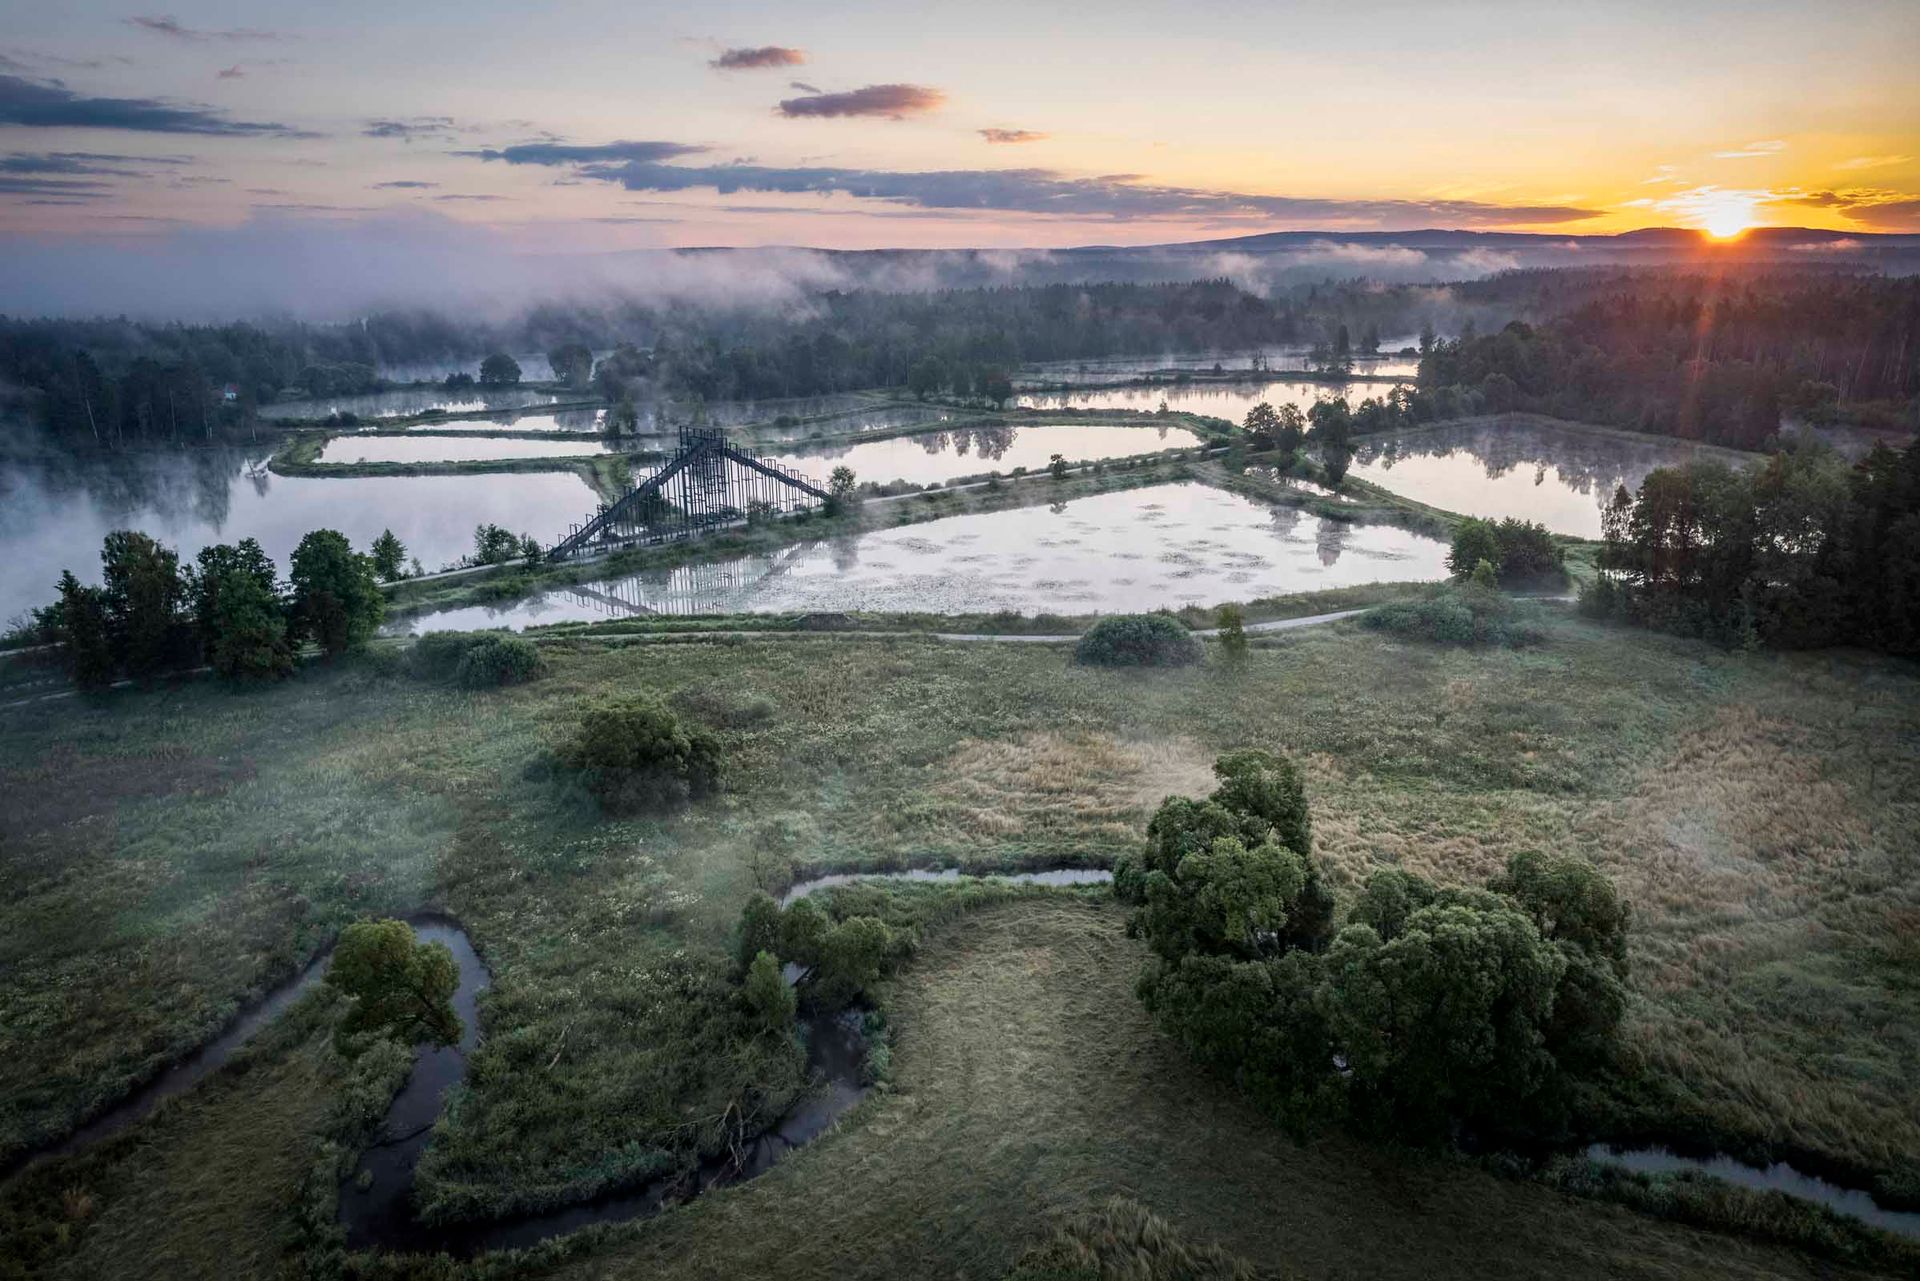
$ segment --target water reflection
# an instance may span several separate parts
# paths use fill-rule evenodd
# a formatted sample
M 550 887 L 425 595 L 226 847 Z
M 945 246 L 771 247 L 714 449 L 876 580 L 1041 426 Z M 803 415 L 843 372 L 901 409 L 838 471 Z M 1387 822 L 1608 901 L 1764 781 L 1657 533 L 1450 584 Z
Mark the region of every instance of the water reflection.
M 1355 387 L 1296 381 L 1251 381 L 1230 383 L 1208 382 L 1022 394 L 1017 403 L 1030 408 L 1066 408 L 1152 412 L 1164 404 L 1169 411 L 1208 415 L 1239 424 L 1256 404 L 1295 405 L 1303 414 L 1319 401 L 1348 397 L 1353 404 L 1369 396 L 1383 397 L 1392 389 L 1386 385 Z
M 1265 373 L 1302 372 L 1310 370 L 1310 346 L 1291 344 L 1142 356 L 1138 355 L 1036 363 L 1023 367 L 1018 374 L 1019 383 L 1080 384 L 1094 385 L 1150 377 L 1176 377 L 1182 374 L 1243 374 L 1254 379 Z M 1380 354 L 1353 356 L 1353 374 L 1409 379 L 1418 375 L 1418 357 L 1400 354 L 1418 340 L 1411 335 L 1382 340 Z
M 1417 501 L 1467 515 L 1537 521 L 1557 533 L 1589 538 L 1599 538 L 1601 510 L 1620 484 L 1634 491 L 1650 471 L 1702 456 L 1726 456 L 1717 451 L 1679 441 L 1640 439 L 1543 422 L 1488 420 L 1438 427 L 1358 444 L 1350 473 Z
M 952 517 L 836 541 L 795 545 L 780 552 L 647 573 L 580 587 L 554 589 L 513 605 L 447 611 L 410 620 L 411 631 L 510 627 L 621 616 L 860 610 L 944 612 L 1111 612 L 1224 601 L 1382 581 L 1432 580 L 1445 575 L 1446 544 L 1390 526 L 1350 524 L 1270 506 L 1197 483 L 1179 483 L 987 514 Z
M 1045 468 L 1055 453 L 1071 461 L 1089 461 L 1154 453 L 1165 449 L 1197 447 L 1204 442 L 1190 430 L 1167 426 L 1060 425 L 1056 426 L 990 426 L 954 429 L 782 454 L 773 461 L 800 471 L 823 475 L 835 465 L 847 465 L 862 481 L 902 481 L 925 485 L 992 471 L 1008 473 L 1020 468 L 1035 471 Z
M 293 422 L 318 422 L 338 413 L 369 419 L 400 417 L 430 412 L 441 413 L 478 414 L 550 404 L 562 398 L 552 392 L 516 387 L 501 387 L 448 392 L 440 387 L 427 387 L 272 404 L 260 407 L 261 418 Z
M 571 473 L 406 477 L 284 477 L 267 472 L 268 445 L 250 448 L 124 454 L 106 458 L 41 458 L 0 469 L 0 622 L 51 600 L 60 571 L 70 568 L 85 581 L 98 582 L 100 541 L 112 530 L 130 528 L 147 532 L 188 559 L 205 545 L 253 536 L 285 571 L 293 548 L 315 528 L 337 528 L 360 550 L 389 527 L 428 569 L 437 568 L 470 552 L 475 525 L 486 521 L 544 538 L 594 508 L 597 499 L 585 481 Z

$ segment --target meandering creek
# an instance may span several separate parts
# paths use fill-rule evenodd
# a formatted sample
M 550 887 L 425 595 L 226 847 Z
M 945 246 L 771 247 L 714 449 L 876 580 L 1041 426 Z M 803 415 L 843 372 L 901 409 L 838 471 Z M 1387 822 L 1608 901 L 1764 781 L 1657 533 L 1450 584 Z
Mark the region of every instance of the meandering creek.
M 449 1089 L 458 1084 L 480 1039 L 479 998 L 492 977 L 462 927 L 444 914 L 420 913 L 408 918 L 421 941 L 445 943 L 455 958 L 459 981 L 452 1001 L 463 1026 L 458 1044 L 419 1050 L 408 1079 L 389 1106 L 380 1139 L 370 1146 L 341 1190 L 338 1214 L 351 1248 L 466 1255 L 524 1247 L 597 1224 L 622 1222 L 650 1215 L 706 1191 L 751 1179 L 826 1131 L 865 1095 L 865 1041 L 859 1012 L 802 1017 L 799 1029 L 815 1085 L 775 1126 L 733 1151 L 703 1160 L 693 1169 L 631 1189 L 551 1211 L 499 1220 L 428 1226 L 415 1219 L 411 1204 L 415 1168 L 428 1143 Z M 325 976 L 330 950 L 246 1010 L 217 1038 L 64 1141 L 35 1155 L 33 1161 L 76 1152 L 144 1118 L 159 1105 L 204 1080 Z M 1903 1236 L 1920 1239 L 1920 1214 L 1884 1209 L 1867 1192 L 1845 1189 L 1780 1163 L 1763 1169 L 1722 1157 L 1695 1159 L 1656 1147 L 1623 1152 L 1595 1144 L 1587 1156 L 1645 1172 L 1698 1170 L 1747 1187 L 1786 1192 Z M 796 883 L 782 897 L 783 906 L 826 888 L 869 879 L 932 883 L 956 882 L 965 874 L 956 869 L 826 874 Z M 1111 882 L 1111 873 L 1102 869 L 1060 868 L 994 875 L 994 879 L 1053 886 L 1083 886 Z

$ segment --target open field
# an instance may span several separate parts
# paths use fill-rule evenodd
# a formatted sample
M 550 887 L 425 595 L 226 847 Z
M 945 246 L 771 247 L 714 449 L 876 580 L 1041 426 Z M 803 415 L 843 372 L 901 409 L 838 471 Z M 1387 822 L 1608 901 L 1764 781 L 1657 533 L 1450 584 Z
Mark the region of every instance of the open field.
M 1479 882 L 1518 848 L 1578 850 L 1605 866 L 1636 904 L 1633 1047 L 1678 1088 L 1620 1102 L 1621 1118 L 1781 1144 L 1905 1183 L 1920 1145 L 1920 877 L 1920 676 L 1911 665 L 1848 654 L 1746 655 L 1562 618 L 1539 649 L 1477 653 L 1411 647 L 1343 623 L 1267 641 L 1243 663 L 1146 676 L 1072 668 L 1056 649 L 828 635 L 619 647 L 555 638 L 548 678 L 511 691 L 473 696 L 415 682 L 380 655 L 248 695 L 198 683 L 13 711 L 0 718 L 1 871 L 16 890 L 0 913 L 0 1152 L 43 1141 L 197 1042 L 356 915 L 436 905 L 461 917 L 496 975 L 482 1014 L 497 1057 L 449 1122 L 448 1152 L 468 1154 L 460 1195 L 484 1206 L 574 1194 L 656 1159 L 667 1112 L 725 1094 L 729 1080 L 674 1058 L 693 1033 L 642 999 L 673 966 L 716 966 L 758 848 L 781 848 L 801 867 L 1110 863 L 1165 794 L 1206 790 L 1212 756 L 1234 746 L 1282 747 L 1307 762 L 1319 855 L 1343 893 L 1377 865 L 1398 862 L 1444 880 Z M 954 1246 L 969 1275 L 995 1275 L 1045 1225 L 1010 1201 L 1064 1212 L 1125 1189 L 1186 1231 L 1261 1260 L 1296 1259 L 1305 1275 L 1388 1274 L 1426 1257 L 1518 1262 L 1564 1238 L 1604 1259 L 1615 1241 L 1660 1239 L 1642 1275 L 1689 1275 L 1711 1266 L 1796 1276 L 1794 1261 L 1492 1181 L 1474 1195 L 1498 1226 L 1475 1226 L 1460 1172 L 1324 1139 L 1302 1150 L 1265 1133 L 1222 1090 L 1196 1083 L 1169 1093 L 1168 1137 L 1121 1150 L 1143 1083 L 1186 1070 L 1144 1028 L 1130 993 L 1134 956 L 1106 908 L 1080 907 L 1030 924 L 1059 945 L 1016 947 L 1005 924 L 955 936 L 902 978 L 901 1089 L 768 1180 L 637 1231 L 632 1249 L 718 1271 L 727 1250 L 796 1245 L 793 1234 L 741 1237 L 726 1218 L 760 1198 L 849 1196 L 865 1177 L 932 1208 L 943 1196 L 927 1171 L 959 1161 L 953 1211 L 900 1216 L 905 1239 L 871 1239 L 815 1210 L 776 1213 L 817 1227 L 817 1269 Z M 732 767 L 726 796 L 669 820 L 600 821 L 575 793 L 522 773 L 591 697 L 650 689 L 723 733 Z M 1317 1209 L 1290 1256 L 1292 1221 L 1250 1196 L 1273 1184 L 1346 1187 L 1330 1204 L 1394 1206 L 1362 1227 Z M 135 1146 L 152 1177 L 220 1207 L 282 1175 L 185 1171 L 165 1143 Z M 1195 1114 L 1228 1128 L 1184 1157 L 1232 1173 L 1218 1212 L 1151 1169 L 1184 1146 Z M 240 1092 L 306 1133 L 332 1090 L 318 1049 L 278 1070 L 302 1102 Z M 141 1180 L 104 1178 L 87 1223 L 128 1223 L 165 1205 Z M 1010 1074 L 1036 1093 L 1003 1113 L 945 1113 L 1001 1099 Z M 1097 1094 L 1082 1075 L 1100 1066 L 1149 1071 Z M 1370 1188 L 1334 1183 L 1334 1169 L 1367 1168 Z M 1070 1128 L 1028 1130 L 1044 1104 Z M 1011 1146 L 976 1142 L 1002 1115 Z M 520 1106 L 536 1072 L 546 1108 Z M 961 972 L 998 976 L 977 992 Z

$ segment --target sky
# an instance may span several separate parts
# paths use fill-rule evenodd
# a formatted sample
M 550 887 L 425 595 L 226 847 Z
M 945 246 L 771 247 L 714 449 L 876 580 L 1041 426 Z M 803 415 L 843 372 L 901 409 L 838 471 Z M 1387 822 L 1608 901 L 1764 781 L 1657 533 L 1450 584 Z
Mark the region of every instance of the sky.
M 1593 233 L 1677 224 L 1729 234 L 1749 225 L 1796 225 L 1859 232 L 1920 230 L 1920 0 L 1535 2 L 1294 3 L 972 0 L 964 4 L 555 2 L 286 0 L 0 0 L 0 246 L 30 247 L 313 227 L 322 232 L 400 226 L 553 254 L 670 246 L 1011 247 L 1157 243 L 1289 229 L 1386 230 L 1438 227 Z

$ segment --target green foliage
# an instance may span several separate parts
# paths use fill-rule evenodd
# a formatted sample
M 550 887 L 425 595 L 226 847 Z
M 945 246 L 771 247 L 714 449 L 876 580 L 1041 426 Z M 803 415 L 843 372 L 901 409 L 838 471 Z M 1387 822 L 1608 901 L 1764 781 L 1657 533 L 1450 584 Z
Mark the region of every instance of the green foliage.
M 370 554 L 375 572 L 383 582 L 394 582 L 406 577 L 407 553 L 405 547 L 390 529 L 384 529 L 371 545 Z
M 1461 646 L 1493 646 L 1517 648 L 1538 643 L 1545 634 L 1530 608 L 1479 582 L 1471 581 L 1464 585 L 1439 587 L 1422 598 L 1379 605 L 1360 616 L 1359 623 L 1366 628 L 1425 643 Z
M 414 676 L 430 680 L 451 681 L 455 678 L 461 662 L 469 651 L 489 638 L 505 637 L 506 633 L 481 631 L 466 632 L 450 631 L 431 631 L 418 636 L 408 650 L 408 667 Z
M 1080 637 L 1075 650 L 1075 660 L 1084 665 L 1111 666 L 1185 666 L 1198 662 L 1202 652 L 1200 644 L 1178 620 L 1161 614 L 1107 616 L 1099 620 Z
M 331 657 L 361 648 L 376 633 L 386 608 L 369 559 L 353 552 L 344 534 L 324 529 L 307 534 L 293 553 L 291 574 L 293 619 L 298 634 L 313 639 Z
M 337 1029 L 336 1042 L 349 1049 L 362 1036 L 390 1037 L 409 1044 L 423 1041 L 443 1045 L 454 1044 L 461 1035 L 461 1024 L 450 1003 L 458 982 L 457 966 L 449 949 L 442 943 L 418 943 L 412 928 L 403 921 L 388 919 L 353 923 L 342 931 L 326 975 L 327 984 L 353 999 L 354 1004 Z
M 779 904 L 767 892 L 755 891 L 742 909 L 736 937 L 735 950 L 736 961 L 743 973 L 749 971 L 756 957 L 763 953 L 792 957 L 794 952 L 786 948 L 783 938 L 784 917 Z
M 1582 601 L 1592 612 L 1614 612 L 1646 625 L 1734 645 L 1764 643 L 1793 647 L 1854 643 L 1902 654 L 1920 653 L 1920 443 L 1897 453 L 1879 446 L 1851 470 L 1835 456 L 1819 450 L 1787 452 L 1743 473 L 1705 462 L 1650 473 L 1635 496 L 1618 491 L 1604 518 L 1606 543 L 1597 562 L 1605 582 Z
M 240 682 L 279 679 L 290 674 L 294 664 L 285 605 L 279 594 L 275 565 L 254 540 L 245 538 L 237 546 L 217 545 L 203 549 L 196 559 L 196 570 L 190 577 L 193 610 L 201 648 L 212 668 L 224 678 Z
M 569 343 L 557 346 L 546 353 L 549 364 L 555 379 L 577 389 L 584 389 L 591 383 L 594 367 L 594 358 L 591 350 L 582 343 Z
M 1609 1063 L 1625 1007 L 1626 908 L 1603 875 L 1577 860 L 1518 855 L 1489 891 L 1442 890 L 1400 869 L 1383 869 L 1369 878 L 1342 929 L 1324 953 L 1335 905 L 1311 858 L 1308 806 L 1298 772 L 1287 760 L 1262 752 L 1237 752 L 1215 763 L 1221 786 L 1205 801 L 1169 797 L 1149 824 L 1145 848 L 1116 867 L 1115 894 L 1136 906 L 1128 929 L 1144 936 L 1155 954 L 1139 981 L 1139 995 L 1161 1025 L 1204 1064 L 1233 1078 L 1267 1109 L 1296 1124 L 1315 1114 L 1344 1112 L 1366 1128 L 1420 1142 L 1443 1138 L 1454 1121 L 1471 1121 L 1488 1134 L 1539 1134 L 1557 1127 L 1568 1080 Z
M 1069 468 L 1064 455 L 1058 453 L 1050 455 L 1048 466 L 1049 473 L 1054 482 L 1063 481 L 1069 476 Z
M 561 761 L 579 775 L 582 782 L 609 813 L 630 814 L 669 807 L 711 793 L 719 787 L 722 752 L 718 740 L 704 728 L 683 723 L 671 709 L 647 697 L 590 707 L 582 717 L 579 730 L 558 752 Z
M 465 689 L 483 689 L 523 683 L 545 672 L 545 664 L 537 647 L 521 637 L 488 635 L 462 653 L 454 673 L 454 682 Z
M 858 500 L 857 478 L 851 468 L 841 463 L 830 472 L 827 489 L 829 496 L 826 506 L 828 514 L 837 515 L 848 511 Z
M 1563 574 L 1564 551 L 1549 531 L 1539 524 L 1508 518 L 1498 522 L 1476 519 L 1465 520 L 1457 527 L 1448 559 L 1449 572 L 1457 580 L 1471 579 L 1481 562 L 1489 563 L 1501 584 L 1510 586 L 1560 578 Z
M 523 554 L 526 539 L 501 526 L 489 522 L 476 526 L 474 536 L 474 550 L 471 556 L 472 563 L 482 565 L 502 564 L 517 558 Z
M 103 602 L 108 637 L 118 665 L 134 677 L 152 675 L 187 662 L 192 657 L 193 639 L 184 612 L 187 594 L 176 554 L 143 533 L 122 530 L 109 533 L 102 544 Z
M 817 956 L 807 977 L 809 1003 L 820 1009 L 831 1010 L 844 1008 L 868 993 L 880 977 L 895 944 L 894 934 L 885 923 L 871 916 L 855 916 L 838 922 L 819 939 Z
M 791 1036 L 797 1009 L 797 1000 L 794 990 L 784 979 L 780 962 L 771 951 L 759 950 L 750 963 L 742 987 L 742 997 L 751 1018 L 766 1036 Z
M 1246 657 L 1248 646 L 1244 610 L 1236 604 L 1231 603 L 1220 606 L 1217 617 L 1218 638 L 1224 656 L 1231 661 L 1237 661 Z
M 56 610 L 59 638 L 66 644 L 65 657 L 73 682 L 83 691 L 97 691 L 112 685 L 117 669 L 109 639 L 104 594 L 100 588 L 81 584 L 70 571 L 62 574 L 59 585 L 60 598 Z

